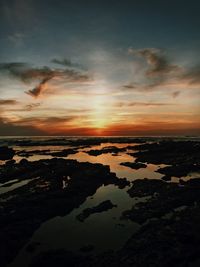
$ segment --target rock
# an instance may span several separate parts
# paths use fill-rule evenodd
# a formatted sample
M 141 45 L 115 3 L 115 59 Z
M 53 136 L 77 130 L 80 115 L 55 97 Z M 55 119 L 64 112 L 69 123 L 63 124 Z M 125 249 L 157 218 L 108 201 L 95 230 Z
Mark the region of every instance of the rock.
M 30 267 L 42 267 L 46 266 L 51 267 L 82 267 L 91 267 L 90 262 L 91 262 L 89 257 L 81 254 L 76 253 L 62 249 L 58 250 L 51 250 L 43 252 L 36 256 L 30 265 Z
M 86 219 L 91 215 L 95 213 L 98 213 L 106 211 L 113 208 L 113 207 L 117 207 L 116 205 L 112 204 L 113 203 L 109 200 L 105 200 L 107 201 L 104 201 L 98 205 L 94 207 L 85 209 L 84 208 L 83 212 L 76 216 L 76 217 L 79 221 L 84 222 L 85 218 Z
M 123 162 L 119 164 L 133 169 L 137 169 L 136 170 L 141 168 L 145 168 L 148 166 L 146 164 L 135 162 Z
M 65 157 L 71 154 L 75 154 L 78 152 L 76 150 L 72 149 L 65 149 L 63 150 L 58 152 L 50 153 L 48 154 L 54 157 Z
M 179 165 L 167 166 L 163 168 L 158 169 L 157 172 L 161 173 L 170 178 L 173 176 L 177 177 L 181 178 L 179 177 L 188 176 L 186 175 L 192 172 L 199 172 L 200 170 L 200 164 L 181 164 Z
M 40 244 L 40 242 L 33 242 L 29 244 L 28 244 L 25 249 L 26 249 L 26 251 L 30 253 L 35 252 L 35 251 Z
M 13 149 L 6 146 L 2 146 L 1 148 L 0 146 L 0 160 L 8 160 L 12 159 L 15 154 L 15 151 Z
M 117 152 L 122 152 L 126 151 L 126 148 L 119 148 L 114 146 L 110 146 L 108 147 L 104 147 L 103 149 L 99 149 L 98 151 L 98 149 L 94 150 L 84 151 L 86 153 L 93 156 L 97 156 L 102 154 L 111 153 L 116 155 L 119 153 Z
M 5 165 L 9 167 L 10 166 L 14 165 L 16 162 L 15 160 L 10 160 L 6 161 Z
M 85 253 L 92 252 L 90 251 L 94 250 L 94 246 L 92 245 L 86 245 L 80 248 L 81 253 L 82 252 Z
M 43 222 L 57 216 L 64 216 L 70 213 L 73 209 L 78 207 L 89 197 L 94 195 L 98 188 L 103 185 L 114 184 L 120 186 L 127 183 L 125 179 L 118 179 L 115 174 L 110 172 L 110 168 L 101 164 L 94 164 L 86 162 L 79 162 L 75 160 L 68 160 L 60 158 L 47 159 L 49 160 L 28 161 L 24 159 L 19 163 L 16 163 L 10 167 L 5 164 L 1 166 L 0 173 L 0 182 L 6 182 L 13 179 L 22 180 L 33 178 L 29 183 L 4 194 L 0 197 L 7 200 L 1 202 L 0 217 L 1 215 L 0 226 L 0 238 L 3 245 L 0 251 L 1 267 L 5 266 L 13 260 L 17 254 L 25 245 L 33 234 Z M 113 203 L 106 202 L 95 211 L 99 212 L 113 207 Z M 65 189 L 62 188 L 63 177 L 71 176 Z M 29 247 L 30 250 L 35 249 Z

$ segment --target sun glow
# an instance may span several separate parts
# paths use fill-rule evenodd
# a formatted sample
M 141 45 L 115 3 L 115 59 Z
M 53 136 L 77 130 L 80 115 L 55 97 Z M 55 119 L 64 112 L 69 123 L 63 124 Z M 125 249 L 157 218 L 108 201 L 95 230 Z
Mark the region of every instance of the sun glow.
M 91 98 L 91 103 L 90 103 L 92 111 L 91 116 L 91 123 L 93 127 L 100 130 L 101 128 L 102 130 L 105 128 L 110 124 L 109 113 L 109 109 L 111 105 L 112 101 L 110 100 L 112 100 L 110 95 L 106 94 L 108 92 L 107 85 L 105 84 L 101 84 L 97 86 L 95 90 L 99 93 Z

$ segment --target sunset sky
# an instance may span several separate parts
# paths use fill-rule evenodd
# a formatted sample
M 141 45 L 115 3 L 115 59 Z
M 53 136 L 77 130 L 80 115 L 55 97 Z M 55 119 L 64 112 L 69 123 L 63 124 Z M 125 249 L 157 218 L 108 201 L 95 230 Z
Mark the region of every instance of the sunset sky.
M 37 0 L 0 0 L 0 135 L 129 135 L 200 135 L 200 18 L 199 14 L 200 4 L 198 0 L 183 1 L 141 0 L 123 1 L 51 0 L 47 1 Z

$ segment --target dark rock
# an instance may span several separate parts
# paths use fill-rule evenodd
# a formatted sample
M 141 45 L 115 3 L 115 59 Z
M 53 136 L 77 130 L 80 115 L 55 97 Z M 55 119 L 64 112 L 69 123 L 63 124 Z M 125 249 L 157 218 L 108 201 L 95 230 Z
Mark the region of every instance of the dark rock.
M 170 181 L 171 179 L 171 177 L 167 175 L 166 175 L 161 178 L 161 179 L 165 181 Z
M 31 267 L 42 267 L 46 266 L 51 267 L 68 267 L 66 266 L 73 267 L 80 267 L 80 266 L 84 267 L 88 267 L 92 266 L 90 264 L 91 261 L 88 255 L 86 258 L 86 256 L 76 253 L 69 251 L 63 250 L 65 249 L 61 249 L 59 250 L 50 250 L 45 252 L 41 252 L 37 257 L 35 257 L 30 266 Z
M 127 191 L 131 198 L 132 197 L 143 197 L 147 196 L 152 195 L 156 192 L 162 192 L 166 190 L 168 186 L 172 186 L 171 184 L 169 185 L 166 183 L 160 180 L 156 179 L 149 179 L 145 178 L 145 179 L 138 180 L 140 179 L 134 181 L 132 187 Z
M 200 164 L 181 164 L 179 165 L 167 166 L 163 168 L 158 169 L 157 172 L 158 172 L 167 176 L 168 177 L 173 177 L 171 176 L 180 177 L 178 178 L 185 176 L 190 173 L 193 172 L 200 172 Z
M 1 148 L 0 146 L 0 160 L 8 160 L 12 159 L 15 154 L 15 151 L 13 149 L 6 146 L 2 146 Z
M 147 166 L 147 165 L 142 163 L 136 162 L 123 162 L 119 164 L 133 169 L 135 169 L 146 168 Z
M 11 166 L 3 165 L 0 170 L 0 181 L 6 182 L 13 179 L 23 180 L 29 178 L 35 178 L 27 184 L 12 191 L 2 194 L 0 198 L 8 200 L 1 202 L 0 217 L 0 238 L 3 245 L 0 251 L 1 266 L 3 267 L 12 261 L 22 247 L 26 244 L 33 233 L 43 222 L 57 216 L 63 216 L 69 213 L 75 208 L 79 207 L 87 198 L 95 194 L 96 190 L 103 185 L 113 184 L 118 185 L 125 183 L 124 179 L 118 179 L 115 174 L 110 172 L 110 168 L 101 164 L 83 163 L 73 160 L 53 158 L 48 160 L 30 161 L 24 160 Z M 63 190 L 63 177 L 70 176 L 67 187 Z M 99 211 L 109 207 L 105 205 L 99 207 Z M 47 184 L 49 186 L 43 186 Z
M 110 147 L 105 147 L 101 149 L 97 150 L 99 149 L 94 150 L 84 151 L 86 153 L 93 156 L 97 156 L 103 154 L 110 153 L 114 153 L 115 155 L 119 153 L 117 152 L 122 152 L 126 151 L 126 148 L 120 148 L 113 146 L 108 146 Z
M 72 149 L 65 149 L 63 150 L 58 152 L 48 153 L 52 156 L 57 157 L 65 157 L 71 154 L 75 154 L 78 152 L 76 150 Z
M 94 246 L 92 245 L 86 245 L 80 248 L 81 253 L 82 252 L 85 253 L 92 252 L 90 251 L 94 250 Z
M 139 197 L 152 196 L 145 202 L 141 202 L 137 203 L 129 210 L 123 212 L 122 217 L 124 219 L 129 219 L 139 223 L 143 223 L 148 220 L 152 218 L 160 218 L 167 213 L 171 212 L 175 209 L 182 206 L 190 206 L 194 204 L 200 202 L 199 188 L 199 179 L 189 182 L 186 182 L 184 186 L 180 186 L 179 184 L 175 183 L 167 183 L 163 181 L 159 180 L 138 180 L 133 182 L 133 187 L 127 191 L 131 197 Z
M 26 249 L 26 251 L 30 253 L 35 252 L 35 251 L 40 244 L 40 242 L 33 242 L 29 244 L 28 244 L 25 249 Z
M 98 205 L 94 207 L 85 209 L 84 208 L 83 212 L 76 216 L 76 217 L 79 221 L 84 222 L 85 218 L 86 219 L 91 215 L 95 213 L 100 213 L 108 210 L 114 208 L 112 207 L 117 207 L 116 205 L 112 204 L 113 203 L 109 200 L 105 200 L 107 201 L 104 201 Z
M 17 162 L 14 160 L 10 160 L 6 161 L 5 165 L 7 166 L 11 166 L 15 164 Z

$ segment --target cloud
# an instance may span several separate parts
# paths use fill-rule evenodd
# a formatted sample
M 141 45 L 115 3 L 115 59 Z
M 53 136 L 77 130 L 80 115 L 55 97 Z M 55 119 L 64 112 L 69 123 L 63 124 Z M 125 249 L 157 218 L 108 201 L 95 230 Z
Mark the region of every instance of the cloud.
M 35 117 L 21 118 L 17 120 L 12 122 L 13 125 L 28 126 L 35 126 L 38 128 L 42 129 L 55 128 L 62 125 L 62 126 L 66 127 L 66 124 L 70 123 L 74 121 L 81 116 L 74 115 L 70 115 L 68 116 L 64 116 L 60 117 L 58 116 L 40 117 Z
M 143 57 L 145 60 L 148 66 L 141 65 L 140 73 L 143 73 L 143 75 L 139 82 L 131 81 L 121 87 L 126 90 L 145 91 L 150 91 L 158 89 L 167 89 L 165 88 L 176 90 L 171 96 L 176 97 L 180 94 L 178 89 L 181 88 L 187 89 L 192 88 L 197 88 L 200 84 L 200 66 L 188 67 L 184 67 L 177 64 L 172 64 L 164 51 L 159 49 L 154 48 L 150 48 L 135 50 L 130 47 L 128 51 L 130 55 L 139 56 Z
M 176 91 L 172 93 L 173 98 L 175 98 L 179 96 L 181 92 L 180 91 Z
M 27 91 L 26 93 L 34 97 L 38 97 L 45 88 L 46 87 L 46 83 L 53 78 L 51 77 L 46 77 L 48 78 L 44 78 L 36 87 L 31 90 Z
M 84 69 L 82 65 L 77 63 L 72 62 L 70 59 L 65 59 L 67 58 L 61 59 L 55 59 L 57 58 L 53 59 L 52 58 L 51 62 L 56 64 L 71 68 L 73 68 Z
M 137 106 L 141 107 L 139 106 L 146 107 L 144 106 L 148 107 L 147 106 L 151 107 L 162 106 L 169 106 L 174 104 L 166 103 L 161 103 L 145 102 L 132 102 L 128 103 L 124 102 L 120 102 L 116 104 L 116 107 L 132 107 Z
M 41 103 L 31 103 L 33 104 L 29 104 L 25 106 L 25 110 L 30 111 L 31 111 L 36 108 L 41 106 Z
M 0 119 L 0 136 L 13 136 L 17 135 L 26 136 L 41 135 L 45 135 L 48 133 L 43 130 L 42 130 L 30 125 L 17 125 L 10 122 L 5 121 L 1 116 Z
M 0 106 L 3 105 L 14 105 L 18 103 L 16 100 L 10 99 L 0 99 Z
M 147 49 L 142 49 L 134 51 L 129 49 L 129 53 L 135 54 L 143 57 L 147 62 L 149 66 L 149 68 L 146 72 L 146 75 L 150 77 L 154 77 L 159 76 L 168 75 L 168 74 L 176 72 L 180 70 L 180 67 L 176 65 L 170 64 L 167 58 L 163 53 L 162 51 L 154 48 L 145 48 Z
M 186 71 L 182 74 L 180 78 L 183 80 L 188 82 L 189 84 L 194 85 L 200 85 L 200 67 L 199 65 L 194 67 L 193 67 L 190 69 Z
M 26 93 L 35 98 L 39 97 L 42 92 L 47 88 L 47 83 L 54 78 L 60 78 L 68 82 L 82 82 L 89 81 L 90 77 L 86 74 L 70 69 L 58 69 L 60 68 L 53 69 L 46 66 L 40 68 L 32 67 L 29 64 L 20 62 L 12 62 L 10 63 L 1 63 L 0 66 L 0 72 L 5 72 L 18 79 L 25 83 L 29 83 L 36 80 L 38 81 L 39 79 L 39 84 L 35 87 L 32 89 L 26 92 Z

